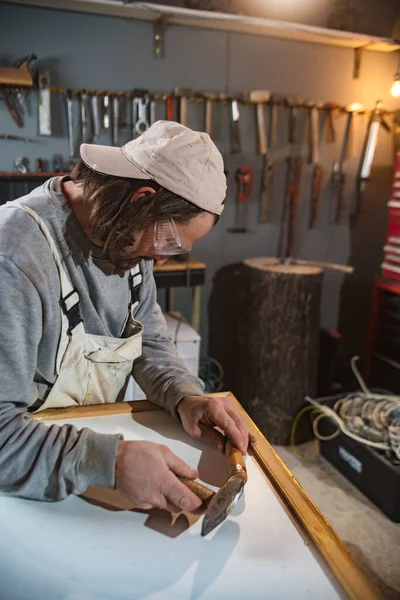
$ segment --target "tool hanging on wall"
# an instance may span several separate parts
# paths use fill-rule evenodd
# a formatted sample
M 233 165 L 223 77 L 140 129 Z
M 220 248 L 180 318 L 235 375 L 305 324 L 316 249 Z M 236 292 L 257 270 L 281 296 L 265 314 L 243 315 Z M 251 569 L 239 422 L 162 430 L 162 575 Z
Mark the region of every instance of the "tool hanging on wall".
M 292 255 L 295 235 L 295 225 L 297 214 L 301 177 L 302 164 L 303 160 L 301 156 L 295 155 L 287 158 L 287 172 L 284 203 L 282 213 L 281 223 L 279 235 L 277 257 L 285 261 Z
M 46 162 L 41 158 L 36 158 L 35 162 L 36 170 L 37 173 L 42 173 L 46 171 Z
M 120 107 L 119 102 L 119 97 L 115 94 L 112 98 L 112 113 L 113 117 L 112 124 L 112 143 L 114 146 L 118 146 L 119 134 Z
M 205 126 L 205 132 L 212 138 L 212 130 L 213 112 L 214 102 L 217 98 L 217 94 L 208 92 L 204 92 L 205 106 L 205 114 L 204 118 Z
M 249 101 L 255 104 L 256 123 L 257 139 L 258 153 L 262 155 L 266 155 L 268 151 L 267 135 L 264 111 L 265 109 L 265 105 L 268 101 L 271 95 L 269 91 L 265 90 L 254 90 L 249 93 Z
M 270 96 L 269 105 L 269 124 L 268 145 L 269 149 L 275 147 L 277 143 L 278 123 L 278 105 L 284 105 L 284 97 L 280 95 L 274 94 Z
M 325 139 L 325 143 L 331 144 L 335 143 L 336 139 L 336 131 L 334 117 L 334 111 L 339 110 L 340 106 L 336 103 L 331 102 L 327 102 L 322 105 L 322 109 L 324 112 L 324 125 Z
M 0 83 L 2 86 L 0 89 L 0 100 L 3 100 L 12 118 L 18 127 L 22 128 L 24 124 L 23 119 L 25 112 L 25 103 L 21 91 L 22 88 L 27 89 L 33 87 L 33 78 L 29 68 L 31 62 L 36 59 L 35 55 L 31 54 L 15 62 L 13 68 L 4 68 L 0 67 Z
M 269 100 L 271 95 L 269 91 L 265 90 L 256 90 L 249 93 L 250 102 L 255 103 L 257 129 L 258 151 L 262 158 L 262 166 L 261 189 L 259 208 L 259 222 L 265 223 L 270 221 L 273 202 L 273 189 L 274 175 L 275 159 L 268 151 L 268 138 L 265 120 L 265 110 L 266 104 Z
M 235 177 L 237 184 L 236 206 L 235 211 L 235 223 L 233 228 L 228 229 L 229 232 L 236 233 L 243 233 L 247 232 L 247 207 L 249 198 L 250 198 L 253 186 L 253 179 L 254 177 L 252 168 L 248 166 L 237 167 Z
M 240 116 L 239 103 L 236 98 L 230 100 L 231 117 L 230 122 L 229 134 L 230 144 L 230 154 L 236 154 L 241 153 L 241 147 L 240 124 Z
M 353 217 L 357 217 L 359 212 L 363 194 L 365 190 L 369 178 L 374 156 L 378 138 L 379 131 L 381 126 L 388 132 L 392 130 L 387 122 L 386 122 L 382 113 L 382 101 L 377 101 L 375 109 L 372 113 L 369 120 L 364 146 L 360 163 L 358 178 L 358 183 L 355 206 L 352 215 Z
M 308 106 L 308 135 L 309 143 L 308 164 L 319 164 L 320 160 L 319 147 L 319 115 L 320 105 L 311 102 Z
M 155 123 L 157 119 L 156 112 L 156 101 L 153 97 L 153 99 L 150 99 L 150 110 L 149 108 L 150 116 L 150 126 L 154 124 Z
M 310 145 L 309 162 L 313 165 L 311 181 L 311 193 L 309 215 L 309 228 L 314 228 L 316 224 L 320 199 L 323 176 L 323 170 L 320 164 L 320 150 L 319 127 L 319 110 L 316 104 L 310 105 L 309 114 L 309 141 Z
M 329 221 L 332 223 L 339 223 L 344 215 L 344 193 L 346 178 L 344 167 L 348 151 L 349 142 L 351 138 L 354 119 L 354 111 L 351 104 L 347 108 L 345 129 L 340 154 L 339 161 L 333 163 L 332 173 L 331 178 L 332 178 L 331 195 L 329 206 Z
M 165 97 L 165 108 L 166 120 L 175 120 L 175 99 L 173 96 L 169 95 Z
M 18 87 L 12 87 L 11 90 L 14 96 L 21 118 L 25 115 L 26 109 L 25 101 L 22 92 L 22 88 Z M 14 67 L 18 69 L 24 64 L 28 66 L 32 60 L 36 59 L 36 55 L 31 55 L 18 60 L 14 63 Z
M 148 112 L 150 100 L 148 94 L 148 90 L 135 90 L 134 107 L 134 137 L 140 136 L 143 133 L 148 129 L 150 125 L 148 117 Z
M 288 130 L 287 137 L 289 146 L 296 144 L 297 122 L 298 113 L 299 109 L 298 106 L 303 104 L 304 100 L 297 96 L 292 96 L 285 97 L 284 104 L 288 111 Z
M 38 70 L 38 104 L 39 126 L 39 135 L 48 136 L 52 135 L 51 120 L 51 104 L 50 81 L 50 73 L 48 69 Z
M 59 154 L 54 154 L 52 160 L 52 168 L 53 172 L 63 172 L 64 170 L 64 166 L 63 157 Z
M 73 96 L 72 91 L 68 90 L 65 92 L 65 96 L 67 108 L 68 135 L 69 143 L 69 150 L 70 162 L 72 162 L 75 158 L 74 130 L 73 105 Z
M 85 91 L 82 91 L 80 98 L 81 125 L 81 139 L 82 143 L 88 143 L 89 139 L 88 138 L 88 128 L 87 105 L 87 95 Z
M 26 109 L 25 101 L 20 88 L 13 88 L 13 90 L 12 91 L 20 113 L 22 117 L 25 115 Z
M 320 199 L 322 187 L 324 172 L 323 168 L 319 165 L 315 164 L 313 168 L 312 176 L 311 193 L 310 207 L 309 216 L 309 228 L 315 228 L 319 211 Z
M 119 95 L 119 130 L 121 130 L 127 127 L 128 123 L 127 105 L 126 101 L 126 97 L 123 95 Z
M 188 88 L 175 88 L 174 92 L 175 96 L 179 99 L 179 122 L 183 125 L 187 127 L 189 122 L 188 107 L 188 98 L 192 96 L 192 89 Z
M 19 128 L 23 128 L 24 124 L 22 117 L 15 103 L 15 98 L 14 94 L 10 91 L 8 87 L 4 87 L 0 89 L 0 97 L 4 102 L 8 111 L 16 124 Z
M 29 162 L 28 158 L 24 157 L 18 157 L 15 161 L 15 167 L 18 172 L 26 174 L 29 170 Z
M 107 132 L 109 131 L 110 127 L 110 97 L 108 93 L 105 93 L 103 97 L 103 129 Z
M 99 98 L 97 94 L 92 94 L 90 100 L 92 117 L 93 129 L 93 141 L 97 141 L 100 137 L 101 133 L 101 124 L 100 117 L 99 102 Z

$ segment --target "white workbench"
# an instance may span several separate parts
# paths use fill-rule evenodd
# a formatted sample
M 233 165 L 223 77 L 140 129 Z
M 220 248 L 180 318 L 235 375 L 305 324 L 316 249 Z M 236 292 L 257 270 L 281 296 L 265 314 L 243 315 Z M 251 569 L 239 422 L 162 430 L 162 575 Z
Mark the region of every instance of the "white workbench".
M 249 457 L 247 461 L 249 478 L 243 498 L 226 521 L 205 538 L 200 537 L 201 520 L 185 530 L 186 520 L 182 515 L 173 528 L 169 527 L 170 515 L 157 511 L 151 515 L 134 511 L 114 511 L 91 504 L 75 496 L 58 503 L 45 503 L 0 496 L 0 600 L 89 600 L 230 599 L 330 600 L 340 597 L 332 582 L 294 524 L 255 460 Z M 187 436 L 178 423 L 163 411 L 134 414 L 113 415 L 67 420 L 75 423 L 78 428 L 89 427 L 99 432 L 123 432 L 125 439 L 144 439 L 166 444 L 193 467 L 198 467 L 203 482 L 220 486 L 226 478 L 226 465 L 224 457 L 214 449 Z

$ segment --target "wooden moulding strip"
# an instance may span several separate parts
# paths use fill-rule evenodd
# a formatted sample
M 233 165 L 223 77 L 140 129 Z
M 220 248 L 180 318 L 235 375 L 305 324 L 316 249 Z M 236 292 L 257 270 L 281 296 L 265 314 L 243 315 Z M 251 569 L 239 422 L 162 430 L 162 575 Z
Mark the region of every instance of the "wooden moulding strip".
M 163 410 L 162 408 L 146 400 L 141 401 L 123 402 L 97 404 L 91 405 L 75 406 L 64 408 L 47 409 L 42 412 L 32 414 L 32 416 L 38 420 L 59 420 L 81 418 L 88 418 L 96 416 L 108 416 L 120 414 L 128 414 L 134 412 L 143 412 L 148 411 Z
M 252 453 L 265 474 L 272 484 L 292 515 L 311 540 L 349 598 L 356 600 L 383 600 L 382 596 L 374 584 L 362 570 L 351 553 L 297 481 L 255 424 L 233 395 L 231 394 L 248 423 L 249 431 L 253 433 L 257 439 L 251 446 Z
M 248 425 L 249 431 L 255 435 L 256 441 L 251 444 L 251 453 L 281 499 L 291 515 L 312 542 L 342 588 L 351 600 L 383 600 L 382 596 L 371 580 L 364 573 L 351 553 L 288 469 L 272 447 L 231 392 L 223 392 L 208 395 L 217 396 L 231 397 L 237 405 Z M 164 410 L 148 401 L 140 401 L 112 403 L 55 409 L 50 409 L 32 415 L 35 419 L 47 421 L 131 413 Z

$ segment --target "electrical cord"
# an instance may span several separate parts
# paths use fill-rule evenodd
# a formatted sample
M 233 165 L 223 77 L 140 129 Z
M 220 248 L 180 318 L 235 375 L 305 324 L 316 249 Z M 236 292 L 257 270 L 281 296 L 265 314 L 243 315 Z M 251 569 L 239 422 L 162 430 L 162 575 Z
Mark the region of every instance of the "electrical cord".
M 222 391 L 224 385 L 223 381 L 224 377 L 224 370 L 220 362 L 211 357 L 207 356 L 200 359 L 200 370 L 199 377 L 204 381 L 206 393 L 212 393 Z
M 309 397 L 305 398 L 315 409 L 319 409 L 322 414 L 317 417 L 313 424 L 313 431 L 317 438 L 321 440 L 332 439 L 341 432 L 351 438 L 363 444 L 379 450 L 383 450 L 389 458 L 395 461 L 400 461 L 400 397 L 395 395 L 373 393 L 369 390 L 357 368 L 356 363 L 359 357 L 353 357 L 351 363 L 352 369 L 362 391 L 353 393 L 337 400 L 334 405 L 333 409 Z M 319 433 L 318 424 L 322 417 L 329 417 L 338 427 L 335 433 L 326 438 Z
M 296 416 L 294 420 L 291 428 L 290 439 L 291 453 L 299 459 L 306 462 L 314 462 L 317 458 L 319 454 L 319 448 L 318 439 L 315 439 L 315 454 L 311 457 L 306 457 L 298 452 L 297 453 L 296 446 L 296 433 L 299 421 L 304 414 L 311 411 L 311 419 L 316 413 L 317 415 L 320 411 L 312 406 L 307 406 L 302 408 Z
M 373 447 L 377 449 L 386 450 L 390 449 L 389 445 L 385 443 L 373 442 L 369 440 L 358 435 L 354 434 L 349 430 L 344 422 L 335 411 L 328 407 L 321 404 L 307 396 L 305 399 L 307 401 L 315 407 L 320 409 L 325 415 L 330 417 L 334 422 L 338 424 L 342 432 L 349 437 L 366 445 Z
M 339 426 L 332 434 L 325 436 L 319 433 L 318 428 L 318 424 L 321 419 L 325 418 L 329 418 L 328 415 L 324 414 L 325 413 L 321 413 L 317 415 L 312 424 L 313 430 L 315 437 L 319 440 L 325 441 L 329 441 L 335 438 L 339 435 L 340 435 L 341 430 Z

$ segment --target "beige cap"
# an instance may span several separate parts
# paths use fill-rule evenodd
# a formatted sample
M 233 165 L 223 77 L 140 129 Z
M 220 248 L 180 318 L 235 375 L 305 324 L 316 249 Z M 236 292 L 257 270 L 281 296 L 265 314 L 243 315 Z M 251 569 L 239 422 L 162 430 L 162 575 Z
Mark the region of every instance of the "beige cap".
M 208 134 L 194 131 L 178 123 L 171 121 L 158 121 L 140 136 L 126 144 L 122 148 L 89 144 L 82 144 L 80 148 L 81 157 L 86 165 L 97 172 L 120 177 L 153 180 L 163 187 L 203 209 L 215 214 L 221 214 L 224 207 L 223 203 L 226 195 L 226 181 L 222 156 Z

